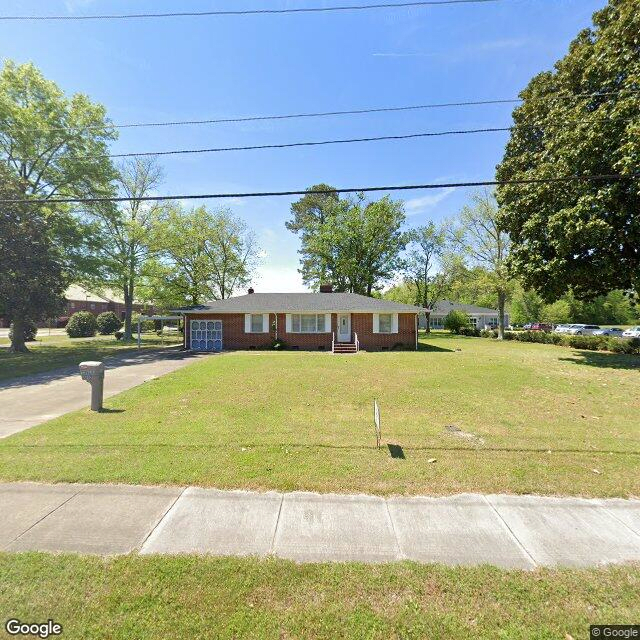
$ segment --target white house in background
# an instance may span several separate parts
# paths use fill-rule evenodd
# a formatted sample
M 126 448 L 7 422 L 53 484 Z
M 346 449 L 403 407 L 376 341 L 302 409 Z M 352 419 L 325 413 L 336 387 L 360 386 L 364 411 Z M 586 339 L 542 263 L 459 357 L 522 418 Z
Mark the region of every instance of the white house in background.
M 487 327 L 496 328 L 498 325 L 498 311 L 494 309 L 482 307 L 475 305 L 456 303 L 447 300 L 443 300 L 435 304 L 431 312 L 430 319 L 431 329 L 444 329 L 444 320 L 451 310 L 462 311 L 468 315 L 471 325 L 479 329 Z M 426 328 L 426 316 L 422 312 L 419 316 L 419 327 L 423 329 Z M 509 316 L 505 311 L 505 326 L 509 324 Z

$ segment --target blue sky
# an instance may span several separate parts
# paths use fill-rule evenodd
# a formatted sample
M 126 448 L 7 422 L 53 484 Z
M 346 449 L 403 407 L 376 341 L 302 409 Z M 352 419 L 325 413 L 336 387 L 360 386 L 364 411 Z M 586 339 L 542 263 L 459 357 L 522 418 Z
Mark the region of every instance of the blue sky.
M 67 92 L 83 92 L 105 105 L 113 122 L 195 119 L 336 110 L 515 97 L 533 75 L 552 66 L 581 28 L 589 26 L 592 13 L 606 4 L 603 0 L 501 0 L 493 3 L 345 13 L 238 17 L 216 17 L 61 23 L 0 23 L 0 57 L 32 62 Z M 160 158 L 166 175 L 161 193 L 183 193 L 301 189 L 322 181 L 340 187 L 491 179 L 504 147 L 506 133 L 486 134 L 294 149 L 250 151 Z M 509 126 L 512 105 L 497 105 L 271 122 L 124 130 L 113 152 L 155 151 L 164 149 L 232 146 L 399 134 L 450 129 Z M 254 285 L 261 291 L 293 291 L 302 289 L 298 268 L 298 238 L 285 229 L 291 198 L 266 198 L 225 203 L 254 229 L 265 255 Z M 2 0 L 2 14 L 66 14 L 318 6 L 346 4 L 335 0 L 31 0 Z M 462 207 L 470 193 L 462 189 L 403 193 L 410 227 L 453 215 Z

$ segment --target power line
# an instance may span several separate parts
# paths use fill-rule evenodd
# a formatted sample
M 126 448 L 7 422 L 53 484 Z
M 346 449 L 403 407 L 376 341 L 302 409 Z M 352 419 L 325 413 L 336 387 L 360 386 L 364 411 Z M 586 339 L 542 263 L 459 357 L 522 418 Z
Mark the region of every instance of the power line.
M 238 10 L 224 10 L 180 12 L 119 14 L 75 15 L 54 15 L 50 16 L 36 15 L 0 16 L 0 20 L 9 21 L 69 21 L 137 19 L 187 17 L 237 16 L 256 15 L 269 15 L 319 13 L 341 12 L 421 7 L 445 5 L 480 4 L 501 1 L 499 0 L 424 0 L 411 2 L 363 4 L 359 5 L 344 5 L 329 7 L 320 7 L 272 9 Z
M 80 130 L 105 129 L 123 129 L 134 128 L 216 124 L 268 121 L 368 114 L 459 107 L 518 103 L 524 100 L 520 98 L 476 100 L 410 105 L 391 107 L 379 107 L 318 112 L 305 112 L 289 114 L 246 116 L 222 118 L 147 122 L 135 122 L 131 123 L 66 127 L 24 128 L 19 130 L 23 132 Z M 553 94 L 542 96 L 536 99 L 556 99 L 563 100 L 596 98 L 601 97 L 606 98 L 624 93 L 640 93 L 640 89 L 623 88 L 616 91 L 606 91 L 571 95 L 567 94 Z
M 425 132 L 399 135 L 341 139 L 287 143 L 210 148 L 169 150 L 156 152 L 150 152 L 111 154 L 100 156 L 85 156 L 89 159 L 96 157 L 122 158 L 133 157 L 179 155 L 256 150 L 275 149 L 345 144 L 395 140 L 402 140 L 429 137 L 508 131 L 513 127 L 488 128 L 461 130 L 454 130 L 435 132 Z
M 125 196 L 107 197 L 63 198 L 41 199 L 0 199 L 0 204 L 27 204 L 92 203 L 142 201 L 148 201 L 157 202 L 161 201 L 245 198 L 292 196 L 312 194 L 350 193 L 390 191 L 424 190 L 509 185 L 518 185 L 573 182 L 578 181 L 619 180 L 636 179 L 640 178 L 640 172 L 627 175 L 615 174 L 573 175 L 550 178 L 457 182 L 384 186 L 339 188 L 328 190 L 303 190 L 229 193 L 199 194 L 148 196 L 138 198 Z

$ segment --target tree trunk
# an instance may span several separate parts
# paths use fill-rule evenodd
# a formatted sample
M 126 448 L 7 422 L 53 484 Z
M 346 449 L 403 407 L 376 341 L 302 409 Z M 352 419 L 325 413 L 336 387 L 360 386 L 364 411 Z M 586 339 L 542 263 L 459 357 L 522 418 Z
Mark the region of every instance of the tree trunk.
M 10 351 L 18 353 L 27 353 L 30 351 L 26 346 L 24 339 L 25 322 L 23 317 L 14 316 L 13 319 L 12 334 Z
M 505 309 L 506 295 L 503 291 L 498 294 L 498 339 L 504 339 L 505 321 Z
M 430 334 L 430 310 L 429 310 L 425 308 L 426 328 L 426 333 L 429 334 Z

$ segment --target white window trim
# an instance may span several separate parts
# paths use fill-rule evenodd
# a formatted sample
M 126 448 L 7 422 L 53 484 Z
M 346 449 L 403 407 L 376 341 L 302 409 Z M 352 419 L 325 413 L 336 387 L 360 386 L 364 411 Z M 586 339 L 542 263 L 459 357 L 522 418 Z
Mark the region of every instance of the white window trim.
M 331 313 L 326 313 L 314 311 L 310 311 L 306 312 L 298 312 L 290 314 L 286 314 L 286 332 L 293 334 L 310 334 L 314 335 L 331 333 Z M 317 316 L 324 315 L 325 318 L 324 323 L 324 331 L 294 331 L 292 317 L 295 315 L 313 315 Z M 316 329 L 317 327 L 317 318 L 316 320 Z
M 391 314 L 384 313 L 382 314 L 378 313 L 373 313 L 373 333 L 390 335 L 398 333 L 398 313 L 389 313 Z M 387 332 L 380 331 L 380 315 L 392 315 L 392 322 L 391 331 Z
M 254 313 L 255 314 L 245 314 L 244 323 L 244 329 L 245 333 L 249 334 L 256 333 L 269 333 L 269 313 L 258 314 Z M 262 315 L 262 331 L 252 331 L 251 316 L 253 315 Z

